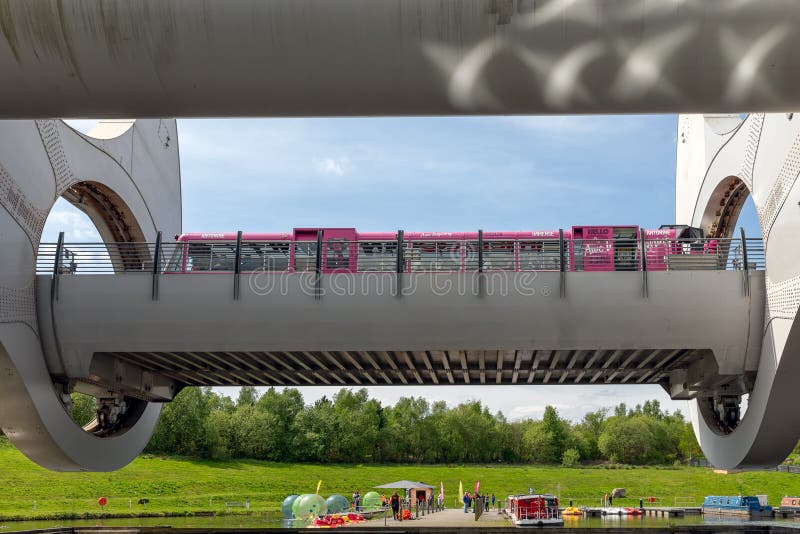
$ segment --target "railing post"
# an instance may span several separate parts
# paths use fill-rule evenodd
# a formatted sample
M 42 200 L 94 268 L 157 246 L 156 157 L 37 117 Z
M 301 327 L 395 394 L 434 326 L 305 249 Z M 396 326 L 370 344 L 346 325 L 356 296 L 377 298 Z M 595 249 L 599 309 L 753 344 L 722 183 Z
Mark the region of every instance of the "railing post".
M 159 280 L 161 269 L 160 265 L 161 261 L 162 231 L 157 232 L 155 247 L 153 254 L 152 288 L 152 293 L 151 298 L 156 302 L 159 298 Z
M 241 257 L 242 235 L 243 233 L 240 229 L 237 233 L 237 237 L 235 254 L 234 271 L 234 300 L 238 300 L 240 296 L 240 284 L 241 262 Z
M 395 296 L 399 297 L 402 296 L 402 274 L 405 270 L 404 239 L 404 230 L 398 230 L 396 237 L 396 263 L 395 292 Z
M 483 272 L 484 261 L 483 252 L 483 230 L 479 228 L 478 233 L 478 272 L 481 273 Z
M 566 286 L 565 288 L 566 280 L 566 249 L 564 237 L 564 233 L 563 229 L 559 229 L 559 251 L 560 283 L 560 298 L 565 298 L 566 294 Z
M 740 232 L 742 244 L 743 270 L 743 287 L 745 296 L 749 296 L 750 292 L 749 271 L 749 265 L 745 231 L 743 227 L 740 227 Z
M 318 230 L 317 234 L 316 251 L 315 278 L 315 299 L 321 299 L 322 260 L 323 244 L 323 230 Z
M 396 264 L 396 273 L 403 273 L 405 269 L 404 268 L 404 255 L 403 251 L 404 245 L 404 230 L 398 230 L 397 235 L 397 241 Z
M 64 233 L 63 231 L 59 233 L 57 245 L 55 253 L 53 272 L 53 276 L 51 288 L 51 301 L 57 301 L 59 297 L 59 288 L 60 266 L 64 245 Z
M 640 228 L 639 230 L 640 234 L 640 238 L 639 242 L 640 246 L 640 250 L 642 285 L 642 292 L 643 298 L 647 298 L 648 296 L 647 262 L 646 255 L 646 243 L 644 230 Z

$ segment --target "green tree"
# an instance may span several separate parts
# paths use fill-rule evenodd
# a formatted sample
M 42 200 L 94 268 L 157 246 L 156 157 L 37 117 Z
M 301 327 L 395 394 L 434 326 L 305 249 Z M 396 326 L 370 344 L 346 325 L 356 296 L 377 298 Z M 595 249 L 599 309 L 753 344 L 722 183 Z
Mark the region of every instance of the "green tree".
M 582 454 L 584 458 L 591 460 L 599 459 L 602 456 L 598 446 L 598 442 L 607 418 L 608 409 L 601 409 L 596 411 L 586 413 L 581 422 L 577 425 L 575 430 L 580 439 Z
M 641 411 L 644 416 L 653 418 L 654 419 L 662 419 L 665 415 L 660 408 L 660 404 L 658 400 L 649 400 L 644 403 Z
M 564 451 L 567 448 L 570 430 L 568 422 L 560 418 L 556 409 L 552 406 L 547 405 L 545 409 L 542 421 L 542 432 L 546 434 L 548 438 L 546 445 L 547 449 L 546 454 L 548 459 L 548 463 L 556 463 L 560 462 Z
M 363 461 L 374 461 L 374 454 L 377 448 L 380 428 L 380 415 L 381 407 L 378 401 L 369 399 L 367 390 L 363 388 L 355 392 L 348 389 L 342 389 L 335 395 L 333 404 L 335 416 L 336 432 L 333 440 L 338 460 L 346 462 Z
M 334 448 L 334 440 L 336 429 L 335 414 L 332 403 L 327 397 L 322 397 L 298 415 L 294 440 L 296 459 L 303 461 L 321 462 L 330 461 L 338 461 L 340 452 Z
M 219 443 L 207 441 L 206 430 L 206 421 L 211 411 L 211 407 L 219 402 L 219 397 L 208 388 L 187 387 L 183 389 L 172 402 L 165 405 L 153 436 L 147 448 L 149 451 L 181 455 L 205 457 L 210 456 L 212 449 L 218 449 Z
M 381 437 L 385 442 L 383 447 L 386 458 L 396 462 L 418 462 L 423 461 L 429 449 L 426 442 L 431 439 L 429 432 L 431 424 L 428 420 L 430 413 L 429 405 L 424 398 L 402 397 L 393 407 L 385 409 L 384 413 L 385 423 Z
M 237 407 L 231 418 L 230 431 L 233 439 L 229 441 L 229 448 L 235 457 L 259 459 L 274 459 L 278 448 L 276 428 L 278 418 L 273 414 L 259 410 L 253 405 L 244 404 Z
M 645 418 L 641 416 L 615 417 L 609 419 L 599 439 L 598 445 L 601 452 L 607 459 L 616 462 L 635 464 L 642 464 L 651 460 L 654 453 L 654 438 L 650 428 Z
M 258 401 L 258 393 L 255 387 L 251 386 L 244 386 L 240 388 L 239 395 L 236 402 L 236 407 L 249 406 L 254 406 Z
M 266 459 L 277 461 L 289 461 L 296 459 L 297 455 L 294 446 L 297 430 L 297 424 L 298 418 L 305 408 L 302 395 L 297 389 L 288 388 L 279 393 L 273 388 L 269 388 L 259 400 L 256 405 L 259 411 L 270 415 L 271 446 L 266 450 Z

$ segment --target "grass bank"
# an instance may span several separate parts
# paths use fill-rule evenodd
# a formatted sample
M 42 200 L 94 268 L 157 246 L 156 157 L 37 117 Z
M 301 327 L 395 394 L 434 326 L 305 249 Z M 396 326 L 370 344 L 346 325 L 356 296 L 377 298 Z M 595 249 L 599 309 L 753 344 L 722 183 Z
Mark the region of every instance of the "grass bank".
M 54 473 L 37 466 L 26 458 L 4 439 L 0 437 L 0 485 L 3 489 L 0 511 L 1 519 L 91 517 L 107 514 L 123 516 L 142 513 L 180 515 L 203 511 L 226 512 L 225 502 L 250 500 L 253 513 L 276 513 L 287 494 L 314 492 L 318 479 L 323 481 L 321 495 L 340 493 L 349 497 L 357 487 L 363 494 L 376 485 L 401 479 L 419 480 L 436 486 L 444 482 L 447 506 L 453 506 L 460 480 L 469 490 L 479 478 L 482 492 L 493 492 L 499 497 L 533 488 L 540 491 L 560 492 L 563 503 L 572 497 L 578 504 L 596 505 L 604 493 L 615 487 L 625 487 L 630 498 L 614 502 L 637 506 L 639 496 L 655 496 L 671 506 L 677 498 L 690 497 L 699 502 L 705 494 L 767 494 L 773 505 L 785 494 L 800 495 L 800 475 L 772 472 L 754 472 L 720 475 L 707 469 L 642 467 L 618 469 L 597 468 L 564 468 L 544 466 L 453 465 L 447 466 L 387 465 L 327 465 L 281 464 L 253 461 L 210 461 L 142 456 L 123 469 L 110 473 Z M 102 511 L 96 502 L 101 495 L 109 500 Z M 149 500 L 146 509 L 137 503 L 142 497 Z M 234 508 L 231 512 L 240 513 L 244 509 Z

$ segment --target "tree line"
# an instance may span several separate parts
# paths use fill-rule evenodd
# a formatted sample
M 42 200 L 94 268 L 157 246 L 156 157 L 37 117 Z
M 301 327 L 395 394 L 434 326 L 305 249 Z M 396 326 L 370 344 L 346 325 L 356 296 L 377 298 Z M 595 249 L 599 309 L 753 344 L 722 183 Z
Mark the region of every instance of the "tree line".
M 573 465 L 603 461 L 633 464 L 659 464 L 681 462 L 700 452 L 690 425 L 681 413 L 664 411 L 656 399 L 631 408 L 624 404 L 588 413 L 577 424 L 562 418 L 554 407 L 546 406 L 542 419 L 510 421 L 500 412 L 492 413 L 479 399 L 449 407 L 443 401 L 429 402 L 421 397 L 404 397 L 391 407 L 371 398 L 366 389 L 342 389 L 331 398 L 324 397 L 307 406 L 297 389 L 288 388 L 281 391 L 271 388 L 260 396 L 254 387 L 242 387 L 236 401 L 209 388 L 185 388 L 172 402 L 165 404 L 158 426 L 145 452 L 213 459 L 242 458 L 284 462 L 402 463 L 524 463 Z M 76 400 L 73 415 L 80 424 L 92 417 L 92 407 L 85 401 Z

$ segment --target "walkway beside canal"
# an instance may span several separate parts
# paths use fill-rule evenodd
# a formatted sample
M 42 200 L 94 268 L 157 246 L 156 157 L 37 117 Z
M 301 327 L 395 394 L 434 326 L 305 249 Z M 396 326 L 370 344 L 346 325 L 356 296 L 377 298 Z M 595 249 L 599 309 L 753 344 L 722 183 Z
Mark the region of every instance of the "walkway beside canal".
M 462 508 L 448 509 L 438 512 L 419 516 L 418 518 L 404 521 L 398 521 L 393 519 L 389 513 L 386 517 L 382 517 L 362 523 L 351 525 L 355 527 L 368 527 L 373 529 L 377 526 L 391 528 L 426 528 L 447 527 L 451 528 L 466 527 L 496 527 L 511 526 L 511 522 L 499 510 L 493 510 L 482 514 L 478 521 L 475 521 L 475 516 L 472 512 L 464 513 Z

